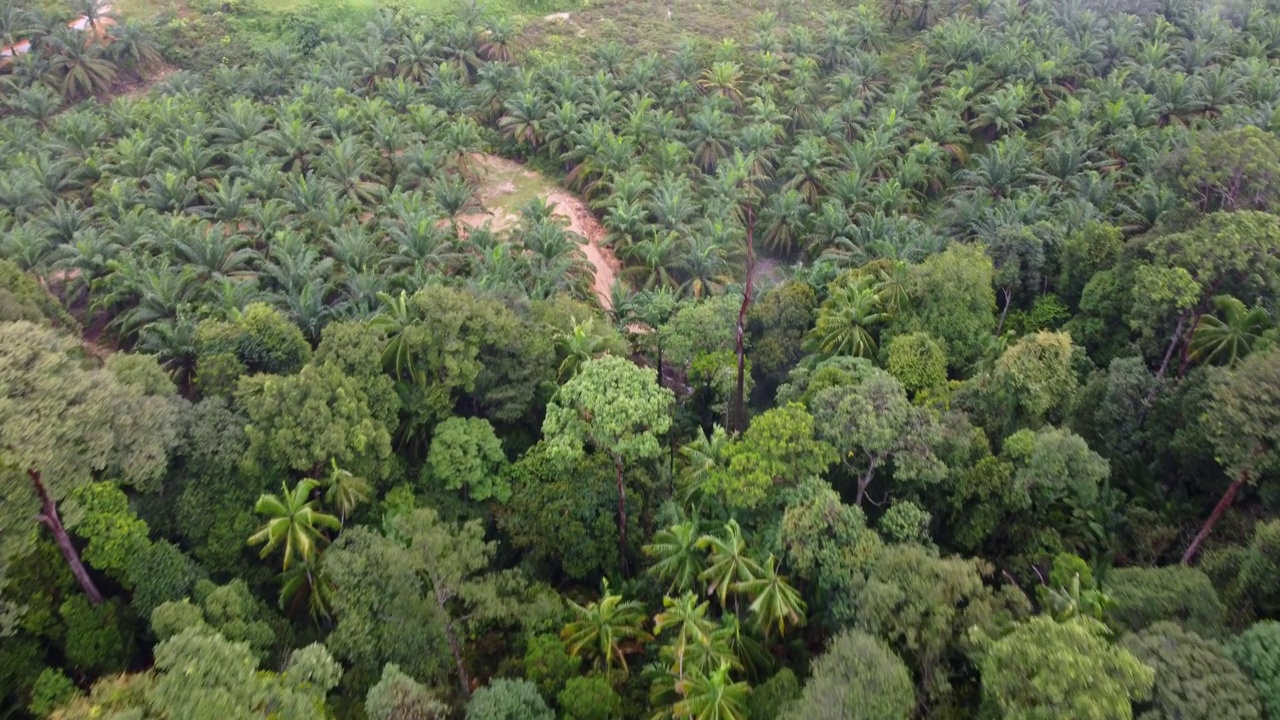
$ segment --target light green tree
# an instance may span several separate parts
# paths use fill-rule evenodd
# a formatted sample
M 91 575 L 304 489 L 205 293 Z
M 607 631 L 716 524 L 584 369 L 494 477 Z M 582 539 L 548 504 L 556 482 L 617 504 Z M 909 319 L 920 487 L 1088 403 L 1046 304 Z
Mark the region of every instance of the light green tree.
M 859 630 L 845 630 L 831 639 L 824 653 L 813 661 L 810 677 L 803 689 L 801 696 L 783 716 L 783 720 L 907 720 L 916 706 L 915 691 L 908 668 L 884 641 Z
M 618 518 L 620 557 L 625 572 L 627 551 L 626 540 L 627 506 L 623 475 L 624 463 L 656 457 L 661 452 L 658 439 L 670 426 L 670 408 L 674 398 L 672 392 L 657 385 L 655 370 L 640 368 L 627 360 L 609 355 L 584 363 L 580 371 L 562 386 L 548 406 L 542 431 L 551 455 L 569 458 L 581 457 L 587 445 L 612 457 L 618 494 Z
M 1052 720 L 1069 717 L 1085 720 L 1127 720 L 1133 717 L 1133 702 L 1145 698 L 1151 689 L 1155 673 L 1127 650 L 1112 644 L 1103 625 L 1086 617 L 1059 623 L 1049 616 L 1037 616 L 1019 625 L 1008 635 L 985 646 L 980 666 L 983 700 L 1004 717 L 1025 720 Z M 974 634 L 978 642 L 985 642 L 979 633 Z
M 501 442 L 496 436 L 489 421 L 479 418 L 451 417 L 436 426 L 423 473 L 450 490 L 461 491 L 464 497 L 477 501 L 492 499 L 504 502 L 510 498 L 511 491 L 501 474 L 506 461 Z

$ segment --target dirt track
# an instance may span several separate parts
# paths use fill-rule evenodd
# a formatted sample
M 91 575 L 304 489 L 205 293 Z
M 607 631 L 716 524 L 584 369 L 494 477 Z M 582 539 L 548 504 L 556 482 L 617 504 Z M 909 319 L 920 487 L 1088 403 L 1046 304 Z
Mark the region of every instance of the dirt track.
M 582 200 L 517 162 L 493 155 L 481 155 L 476 157 L 485 170 L 477 195 L 483 207 L 483 212 L 466 215 L 462 219 L 467 225 L 478 226 L 488 223 L 492 229 L 501 230 L 515 223 L 519 217 L 519 207 L 534 196 L 544 197 L 557 213 L 568 221 L 570 230 L 587 239 L 582 251 L 595 270 L 593 290 L 606 310 L 611 307 L 610 290 L 617 276 L 620 266 L 612 251 L 602 244 L 607 233 Z

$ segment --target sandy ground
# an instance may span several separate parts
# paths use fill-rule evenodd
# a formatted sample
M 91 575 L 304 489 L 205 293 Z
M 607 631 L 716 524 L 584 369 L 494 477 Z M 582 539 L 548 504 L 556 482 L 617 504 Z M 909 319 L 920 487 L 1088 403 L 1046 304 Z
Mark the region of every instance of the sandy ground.
M 24 54 L 30 51 L 30 42 L 25 39 L 13 45 L 0 49 L 0 58 Z M 66 24 L 70 28 L 83 31 L 90 25 L 87 16 L 82 15 Z M 111 17 L 101 17 L 97 23 L 97 28 L 100 33 L 114 22 Z M 113 5 L 106 3 L 99 3 L 99 9 L 104 15 L 111 12 Z
M 611 307 L 610 290 L 621 267 L 611 249 L 601 245 L 607 233 L 582 200 L 514 161 L 491 155 L 482 155 L 477 158 L 484 171 L 478 195 L 483 211 L 462 216 L 462 222 L 475 227 L 488 223 L 493 230 L 502 230 L 519 220 L 518 208 L 534 196 L 543 196 L 556 212 L 568 221 L 568 229 L 587 239 L 581 250 L 595 269 L 593 290 L 606 310 Z

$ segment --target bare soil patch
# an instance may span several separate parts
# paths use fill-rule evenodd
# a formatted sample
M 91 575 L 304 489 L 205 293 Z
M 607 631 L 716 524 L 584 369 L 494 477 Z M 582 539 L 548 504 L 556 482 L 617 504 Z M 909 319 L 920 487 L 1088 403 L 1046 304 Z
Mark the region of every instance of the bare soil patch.
M 476 157 L 482 170 L 481 183 L 477 196 L 481 205 L 481 211 L 462 216 L 462 222 L 472 227 L 480 227 L 488 224 L 492 230 L 503 230 L 518 222 L 520 208 L 535 198 L 544 198 L 556 214 L 566 219 L 569 230 L 585 238 L 587 242 L 581 246 L 583 254 L 595 269 L 593 290 L 605 308 L 611 307 L 610 290 L 621 267 L 610 248 L 602 245 L 607 233 L 583 200 L 515 161 L 492 155 L 481 155 Z

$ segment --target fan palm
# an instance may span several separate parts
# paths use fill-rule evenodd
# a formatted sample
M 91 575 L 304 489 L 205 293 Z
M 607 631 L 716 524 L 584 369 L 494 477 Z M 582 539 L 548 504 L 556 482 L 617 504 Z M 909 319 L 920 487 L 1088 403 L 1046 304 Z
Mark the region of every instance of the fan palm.
M 566 625 L 561 634 L 569 654 L 576 657 L 585 655 L 590 657 L 595 665 L 604 667 L 607 672 L 616 662 L 625 673 L 629 671 L 626 655 L 639 650 L 638 644 L 653 639 L 642 627 L 645 617 L 644 607 L 640 602 L 624 600 L 621 594 L 611 592 L 607 580 L 602 582 L 602 596 L 600 600 L 583 606 L 571 600 L 568 601 L 576 619 Z
M 322 530 L 328 529 L 336 531 L 342 528 L 338 517 L 317 510 L 317 501 L 310 497 L 319 484 L 313 479 L 303 479 L 291 491 L 282 482 L 281 495 L 263 494 L 255 504 L 255 513 L 268 516 L 267 523 L 247 540 L 250 545 L 265 544 L 260 554 L 263 559 L 279 548 L 283 547 L 283 568 L 286 572 L 298 561 L 311 566 L 319 555 L 320 547 L 326 540 Z

